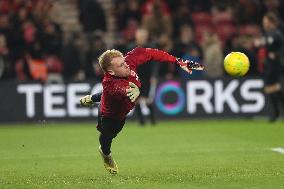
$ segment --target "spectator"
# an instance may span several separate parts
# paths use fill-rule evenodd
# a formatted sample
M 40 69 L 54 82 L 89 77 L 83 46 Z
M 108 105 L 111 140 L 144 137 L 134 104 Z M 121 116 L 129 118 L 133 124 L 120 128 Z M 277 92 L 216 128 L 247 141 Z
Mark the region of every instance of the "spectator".
M 203 48 L 204 58 L 203 60 L 205 68 L 205 73 L 208 77 L 213 78 L 219 78 L 223 76 L 223 54 L 222 49 L 221 42 L 219 39 L 217 34 L 213 33 L 206 33 L 203 35 L 202 50 Z
M 262 13 L 273 12 L 280 17 L 281 20 L 284 20 L 284 11 L 283 13 L 284 6 L 284 2 L 281 0 L 266 0 L 262 1 L 264 2 L 263 10 L 261 11 Z
M 144 13 L 142 17 L 142 27 L 147 29 L 149 32 L 151 37 L 155 38 L 153 39 L 158 39 L 161 34 L 165 33 L 171 36 L 172 32 L 172 22 L 168 7 L 164 0 L 149 0 L 144 4 L 143 9 Z
M 106 45 L 104 41 L 104 36 L 101 34 L 103 33 L 95 33 L 92 37 L 92 41 L 91 46 L 90 46 L 86 56 L 87 56 L 86 65 L 84 69 L 85 73 L 87 79 L 97 80 L 101 80 L 103 77 L 103 73 L 98 63 L 98 58 L 106 49 Z
M 29 8 L 32 13 L 34 20 L 36 24 L 40 24 L 47 18 L 48 18 L 50 13 L 52 9 L 52 1 L 50 0 L 39 0 L 35 1 L 27 1 L 27 3 L 26 5 L 29 11 Z M 28 4 L 29 2 L 33 4 Z M 31 7 L 28 7 L 29 6 Z
M 14 77 L 14 72 L 13 65 L 11 61 L 11 53 L 9 49 L 9 42 L 12 38 L 11 33 L 11 28 L 9 16 L 6 14 L 1 14 L 0 17 L 0 65 L 0 79 L 2 75 L 3 80 L 4 79 L 10 79 Z
M 105 15 L 104 11 L 101 6 L 100 3 L 97 2 L 97 0 L 78 0 L 79 12 L 79 19 L 81 22 L 82 23 L 84 32 L 90 33 L 96 30 L 106 31 L 106 24 Z
M 267 95 L 271 107 L 271 111 L 269 111 L 269 121 L 272 122 L 276 121 L 280 114 L 280 107 L 284 108 L 284 96 L 282 91 L 282 87 L 280 81 L 281 72 L 280 71 L 280 58 L 281 48 L 284 44 L 284 37 L 278 28 L 279 24 L 279 20 L 274 13 L 267 13 L 263 18 L 263 27 L 265 32 L 263 38 L 257 39 L 256 38 L 255 45 L 258 46 L 264 45 L 267 52 L 267 56 L 265 61 L 264 76 L 265 85 L 264 87 L 264 91 Z
M 6 38 L 4 34 L 0 34 L 0 78 L 6 79 L 10 79 L 14 78 L 14 73 L 13 66 L 10 60 L 10 53 L 8 47 L 7 48 Z
M 41 36 L 42 44 L 44 51 L 45 54 L 51 56 L 49 55 L 54 55 L 58 57 L 60 56 L 61 47 L 62 43 L 62 32 L 60 26 L 57 24 L 48 19 L 46 19 L 43 23 L 42 27 L 43 29 Z
M 258 70 L 257 66 L 258 66 L 256 55 L 256 52 L 254 48 L 253 41 L 253 37 L 249 35 L 240 35 L 239 40 L 239 44 L 240 44 L 239 48 L 234 50 L 235 51 L 239 51 L 245 53 L 248 57 L 250 61 L 250 68 L 248 74 L 249 75 L 254 76 L 258 74 Z
M 132 19 L 129 19 L 127 25 L 122 31 L 122 36 L 124 39 L 125 43 L 128 43 L 132 41 L 132 39 L 133 41 L 135 37 L 135 33 L 139 26 L 139 24 L 136 20 Z
M 182 26 L 181 26 L 179 38 L 176 41 L 174 47 L 175 51 L 174 53 L 176 57 L 180 57 L 184 59 L 188 59 L 193 60 L 199 62 L 201 62 L 203 55 L 203 53 L 201 47 L 195 42 L 194 33 L 191 26 L 186 24 Z M 190 76 L 187 75 L 184 70 L 180 69 L 179 68 L 179 73 L 183 79 L 187 80 L 190 77 L 194 77 L 200 75 L 200 72 L 196 71 Z
M 240 24 L 253 24 L 260 23 L 261 19 L 261 6 L 260 1 L 250 0 L 239 0 L 238 4 L 237 2 L 236 5 L 236 14 L 235 18 L 237 18 L 237 22 Z
M 192 26 L 194 25 L 192 20 L 191 17 L 188 3 L 186 0 L 185 2 L 179 5 L 176 10 L 174 15 L 173 16 L 173 36 L 178 36 L 180 32 L 180 29 L 182 25 L 188 25 Z
M 158 68 L 159 73 L 159 77 L 164 77 L 167 79 L 173 79 L 177 76 L 177 72 L 179 68 L 176 64 L 169 64 L 159 63 L 159 70 Z M 173 42 L 171 38 L 166 34 L 162 34 L 159 39 L 158 44 L 158 48 L 171 54 L 173 54 Z
M 9 35 L 10 33 L 11 35 L 11 29 L 10 18 L 8 14 L 0 14 L 0 33 L 4 35 L 5 35 L 6 39 Z
M 118 0 L 120 1 L 116 1 L 116 4 L 119 8 L 116 15 L 118 28 L 119 30 L 123 30 L 128 24 L 130 20 L 134 20 L 136 22 L 140 24 L 141 20 L 141 16 L 140 5 L 138 0 L 128 0 L 126 1 L 122 0 Z
M 194 12 L 210 12 L 212 5 L 212 0 L 201 0 L 203 1 L 197 0 L 188 0 L 188 4 L 190 5 L 190 10 Z
M 140 94 L 136 108 L 137 108 L 137 113 L 140 125 L 144 125 L 145 123 L 145 119 L 143 110 L 145 110 L 147 106 L 149 111 L 150 121 L 153 126 L 156 122 L 154 111 L 153 98 L 154 100 L 154 94 L 150 94 L 150 90 L 156 87 L 157 78 L 156 77 L 156 73 L 153 72 L 157 69 L 153 66 L 158 64 L 150 62 L 149 63 L 140 65 L 137 69 L 137 73 L 141 82 L 142 86 L 140 92 Z M 153 47 L 154 45 L 149 42 L 149 32 L 145 29 L 140 28 L 136 31 L 135 36 L 135 42 L 129 45 L 128 49 L 131 50 L 137 46 L 142 47 Z
M 181 26 L 179 37 L 176 41 L 174 47 L 175 50 L 175 54 L 177 57 L 181 57 L 188 53 L 190 49 L 195 49 L 197 50 L 200 57 L 202 58 L 202 50 L 200 46 L 195 41 L 194 36 L 194 32 L 191 26 L 187 24 Z
M 85 79 L 84 66 L 81 58 L 80 57 L 82 56 L 80 50 L 79 50 L 83 45 L 83 41 L 82 37 L 78 34 L 71 34 L 66 36 L 66 42 L 64 45 L 62 49 L 62 58 L 64 65 L 63 75 L 66 80 L 75 81 L 80 81 L 84 79 Z
M 22 30 L 24 38 L 25 48 L 27 50 L 24 52 L 28 54 L 32 57 L 30 58 L 42 59 L 43 53 L 43 48 L 42 43 L 40 39 L 40 35 L 39 30 L 33 22 L 29 21 L 25 21 L 22 26 Z

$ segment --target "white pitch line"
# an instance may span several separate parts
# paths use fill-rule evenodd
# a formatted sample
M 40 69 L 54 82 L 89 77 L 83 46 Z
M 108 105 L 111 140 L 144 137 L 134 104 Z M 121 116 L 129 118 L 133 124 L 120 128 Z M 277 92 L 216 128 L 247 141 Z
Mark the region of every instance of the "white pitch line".
M 280 147 L 276 147 L 278 148 L 273 148 L 270 150 L 281 153 L 282 154 L 284 154 L 284 148 Z

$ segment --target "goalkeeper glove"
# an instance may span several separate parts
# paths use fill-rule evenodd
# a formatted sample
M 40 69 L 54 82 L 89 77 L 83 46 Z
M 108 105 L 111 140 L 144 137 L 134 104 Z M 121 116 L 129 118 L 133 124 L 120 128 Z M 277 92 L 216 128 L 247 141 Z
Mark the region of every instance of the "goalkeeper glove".
M 80 102 L 82 106 L 92 106 L 94 103 L 91 98 L 93 96 L 89 95 L 87 95 L 85 96 L 81 98 L 80 97 Z
M 190 74 L 192 73 L 192 70 L 203 70 L 204 68 L 204 66 L 203 66 L 197 62 L 192 61 L 188 60 L 185 60 L 178 58 L 176 60 L 180 67 L 184 70 Z
M 137 98 L 138 98 L 140 94 L 140 90 L 139 89 L 134 83 L 130 82 L 129 81 L 129 86 L 131 87 L 126 90 L 127 91 L 127 95 L 131 101 L 131 102 L 135 102 Z

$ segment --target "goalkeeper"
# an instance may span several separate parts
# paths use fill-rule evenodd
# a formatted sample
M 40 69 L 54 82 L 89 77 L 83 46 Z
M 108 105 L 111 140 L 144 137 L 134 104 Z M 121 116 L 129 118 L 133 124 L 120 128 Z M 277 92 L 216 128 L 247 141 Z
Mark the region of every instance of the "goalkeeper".
M 103 86 L 103 92 L 96 94 L 85 96 L 79 99 L 82 106 L 91 106 L 96 102 L 100 102 L 97 128 L 100 133 L 99 140 L 100 144 L 99 151 L 103 159 L 105 168 L 111 173 L 114 174 L 118 173 L 118 168 L 116 163 L 111 156 L 111 145 L 112 141 L 122 129 L 125 123 L 126 116 L 135 105 L 136 100 L 140 93 L 141 84 L 138 76 L 136 73 L 137 66 L 150 61 L 166 62 L 179 64 L 180 67 L 189 73 L 193 70 L 203 70 L 203 66 L 198 63 L 191 61 L 179 59 L 163 51 L 156 49 L 138 47 L 124 55 L 119 51 L 114 49 L 105 51 L 99 58 L 99 62 L 100 66 L 104 72 L 104 76 L 102 84 Z

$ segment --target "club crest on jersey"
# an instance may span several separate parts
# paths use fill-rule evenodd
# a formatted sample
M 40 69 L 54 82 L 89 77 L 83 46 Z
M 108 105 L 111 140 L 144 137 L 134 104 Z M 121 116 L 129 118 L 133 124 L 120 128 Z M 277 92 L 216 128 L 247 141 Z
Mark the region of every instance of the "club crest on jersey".
M 139 78 L 135 71 L 131 70 L 131 76 L 135 77 L 138 82 L 139 80 Z

